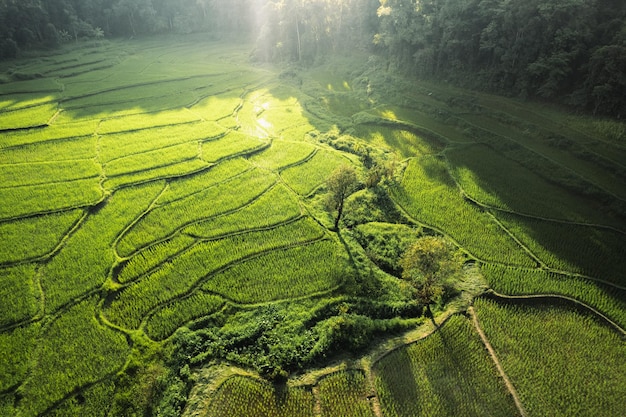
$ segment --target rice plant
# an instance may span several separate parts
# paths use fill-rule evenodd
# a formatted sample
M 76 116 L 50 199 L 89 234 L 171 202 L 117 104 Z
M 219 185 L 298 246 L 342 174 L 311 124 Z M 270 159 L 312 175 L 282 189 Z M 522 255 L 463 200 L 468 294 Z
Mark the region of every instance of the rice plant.
M 211 400 L 206 417 L 245 417 L 254 416 L 277 417 L 281 416 L 300 417 L 314 417 L 314 402 L 312 393 L 304 388 L 296 388 L 278 387 L 265 382 L 241 376 L 232 376 L 222 383 Z
M 208 220 L 200 222 L 186 228 L 185 232 L 201 238 L 209 238 L 240 231 L 271 226 L 293 219 L 301 214 L 301 209 L 297 197 L 283 185 L 279 184 L 266 192 L 250 204 L 232 213 L 214 217 Z
M 159 150 L 163 148 L 214 138 L 224 134 L 225 129 L 214 123 L 206 122 L 200 122 L 152 128 L 148 128 L 130 132 L 124 132 L 105 135 L 100 136 L 99 155 L 100 161 L 105 162 L 128 156 L 145 152 Z
M 317 239 L 323 231 L 309 218 L 304 219 L 271 230 L 238 234 L 228 238 L 200 243 L 174 258 L 138 282 L 121 291 L 106 311 L 107 316 L 115 323 L 130 329 L 139 328 L 144 317 L 153 309 L 166 302 L 187 294 L 213 273 L 231 264 L 256 254 Z
M 303 142 L 291 142 L 283 140 L 274 140 L 269 148 L 251 157 L 250 162 L 255 165 L 264 168 L 272 170 L 280 170 L 284 168 L 301 162 L 310 157 L 316 148 L 310 144 Z
M 347 159 L 334 152 L 324 150 L 320 150 L 309 160 L 304 163 L 288 168 L 281 172 L 281 175 L 288 185 L 289 185 L 298 193 L 305 196 L 310 194 L 318 187 L 323 184 L 333 171 L 341 165 L 349 163 Z
M 124 189 L 115 193 L 102 209 L 88 218 L 79 230 L 68 239 L 63 249 L 41 270 L 42 278 L 42 285 L 46 294 L 46 312 L 52 312 L 75 297 L 101 286 L 105 281 L 115 260 L 112 246 L 118 235 L 146 209 L 162 188 L 162 184 L 157 183 L 141 187 Z
M 363 373 L 359 371 L 341 371 L 325 377 L 317 384 L 319 391 L 322 416 L 327 417 L 343 416 L 344 417 L 374 417 L 371 407 L 367 398 L 366 383 L 365 377 Z
M 595 282 L 583 278 L 537 269 L 527 269 L 494 265 L 483 265 L 482 270 L 490 286 L 498 293 L 508 295 L 532 295 L 551 294 L 560 295 L 576 299 L 596 309 L 617 323 L 623 328 L 626 328 L 626 301 L 624 301 L 624 291 L 606 286 L 602 286 Z
M 518 414 L 512 399 L 498 375 L 495 366 L 488 355 L 478 335 L 474 330 L 469 320 L 461 316 L 453 316 L 444 326 L 427 338 L 411 345 L 393 352 L 379 361 L 374 367 L 376 387 L 384 415 L 390 417 L 411 416 L 475 416 L 480 415 L 505 416 L 513 416 Z
M 236 265 L 212 277 L 201 288 L 223 295 L 227 298 L 238 303 L 249 304 L 302 297 L 337 287 L 351 274 L 347 260 L 343 258 L 335 243 L 331 241 L 324 240 L 313 244 L 272 252 Z
M 70 211 L 0 223 L 0 265 L 13 263 L 24 260 L 38 258 L 48 254 L 57 246 L 64 236 L 85 213 L 81 210 L 68 210 Z
M 162 340 L 170 336 L 180 327 L 186 323 L 195 319 L 215 313 L 225 304 L 225 300 L 218 296 L 205 293 L 201 291 L 196 291 L 188 297 L 177 299 L 159 309 L 146 320 L 145 331 L 148 336 L 155 340 Z
M 32 264 L 26 264 L 15 267 L 0 269 L 0 299 L 2 302 L 0 305 L 0 326 L 4 326 L 26 320 L 36 315 L 40 308 L 40 292 L 35 281 L 36 267 Z
M 202 143 L 202 159 L 208 162 L 215 163 L 222 159 L 254 152 L 268 146 L 268 142 L 262 140 L 256 137 L 237 132 L 232 132 L 221 138 Z
M 189 196 L 158 207 L 146 214 L 120 241 L 118 247 L 120 254 L 126 256 L 157 241 L 167 238 L 177 230 L 182 227 L 201 220 L 236 209 L 248 203 L 261 194 L 275 182 L 275 178 L 257 170 L 251 170 L 239 176 L 200 191 Z
M 32 357 L 38 346 L 41 328 L 41 323 L 35 322 L 8 331 L 0 332 L 0 390 L 4 392 L 24 381 L 28 374 Z
M 90 298 L 72 307 L 49 325 L 45 330 L 37 351 L 37 360 L 30 372 L 27 380 L 20 388 L 20 393 L 23 399 L 18 406 L 18 412 L 22 415 L 37 415 L 65 397 L 68 392 L 99 380 L 120 370 L 124 364 L 130 351 L 126 338 L 123 334 L 101 325 L 96 318 L 97 310 L 97 300 Z
M 437 227 L 449 235 L 473 255 L 485 260 L 523 266 L 536 266 L 533 261 L 514 240 L 491 219 L 485 214 L 464 200 L 447 171 L 444 162 L 432 157 L 424 157 L 419 159 L 412 159 L 407 168 L 400 187 L 393 188 L 392 193 L 397 202 L 415 219 L 428 225 Z
M 26 215 L 39 214 L 93 205 L 102 199 L 103 195 L 98 178 L 90 178 L 56 183 L 7 188 L 0 188 L 0 219 L 8 219 L 21 217 Z
M 0 187 L 4 188 L 62 182 L 99 177 L 102 173 L 101 166 L 91 159 L 84 160 L 75 160 L 70 163 L 66 161 L 60 162 L 42 162 L 36 163 L 0 164 Z
M 560 307 L 545 305 L 528 305 L 501 303 L 486 299 L 478 299 L 475 304 L 477 315 L 484 330 L 495 350 L 505 371 L 514 385 L 529 416 L 614 416 L 623 414 L 626 394 L 626 345 L 620 334 L 599 322 L 591 315 Z

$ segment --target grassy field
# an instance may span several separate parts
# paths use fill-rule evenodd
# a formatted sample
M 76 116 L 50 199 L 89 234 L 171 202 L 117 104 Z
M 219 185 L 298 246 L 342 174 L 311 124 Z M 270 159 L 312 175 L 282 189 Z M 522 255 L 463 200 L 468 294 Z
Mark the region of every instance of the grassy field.
M 626 326 L 626 164 L 625 123 L 571 115 L 547 106 L 456 89 L 451 86 L 404 80 L 392 73 L 370 67 L 366 57 L 332 57 L 328 64 L 306 69 L 254 65 L 248 58 L 252 45 L 210 41 L 201 35 L 79 44 L 41 57 L 1 62 L 0 107 L 0 416 L 44 416 L 191 415 L 212 416 L 327 416 L 516 415 L 520 414 L 477 330 L 463 314 L 473 297 L 488 287 L 505 296 L 544 297 L 507 304 L 484 298 L 476 300 L 476 315 L 529 415 L 621 415 L 626 391 L 623 330 Z M 462 286 L 432 307 L 437 320 L 452 315 L 439 329 L 431 326 L 400 275 L 398 259 L 411 241 L 425 234 L 442 235 L 459 247 L 468 263 Z M 345 219 L 337 233 L 326 204 L 326 179 L 341 165 L 355 168 L 359 190 L 347 201 Z M 12 80 L 11 74 L 40 74 L 34 80 Z

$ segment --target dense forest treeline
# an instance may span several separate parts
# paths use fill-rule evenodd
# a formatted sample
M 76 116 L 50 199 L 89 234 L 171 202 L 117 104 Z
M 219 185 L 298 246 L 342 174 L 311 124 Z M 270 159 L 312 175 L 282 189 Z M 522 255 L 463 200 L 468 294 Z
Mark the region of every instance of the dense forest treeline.
M 268 61 L 289 60 L 312 63 L 331 53 L 358 48 L 383 55 L 392 69 L 417 76 L 445 80 L 466 86 L 517 96 L 550 100 L 598 114 L 620 117 L 626 115 L 626 2 L 620 0 L 255 0 L 0 0 L 0 58 L 13 58 L 26 49 L 50 47 L 84 38 L 116 37 L 169 32 L 182 33 L 199 31 L 244 36 L 256 41 L 255 58 Z

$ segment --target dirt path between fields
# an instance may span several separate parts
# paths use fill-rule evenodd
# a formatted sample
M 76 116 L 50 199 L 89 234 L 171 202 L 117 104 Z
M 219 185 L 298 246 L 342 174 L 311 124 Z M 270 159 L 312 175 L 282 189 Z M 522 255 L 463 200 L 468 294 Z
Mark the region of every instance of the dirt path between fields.
M 470 314 L 473 323 L 481 339 L 498 370 L 506 386 L 513 398 L 515 404 L 519 412 L 522 417 L 529 417 L 522 404 L 517 391 L 504 371 L 499 360 L 496 355 L 495 351 L 481 328 L 477 317 L 474 310 L 473 306 L 468 307 L 468 313 Z

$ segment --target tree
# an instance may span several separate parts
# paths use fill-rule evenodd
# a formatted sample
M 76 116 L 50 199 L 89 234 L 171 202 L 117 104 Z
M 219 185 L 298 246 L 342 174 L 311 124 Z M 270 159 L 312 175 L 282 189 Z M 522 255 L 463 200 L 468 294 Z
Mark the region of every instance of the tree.
M 326 183 L 329 193 L 327 201 L 327 206 L 330 211 L 336 211 L 336 214 L 334 224 L 334 229 L 338 231 L 339 222 L 343 214 L 344 205 L 345 199 L 357 189 L 358 183 L 356 174 L 353 168 L 349 166 L 342 165 L 331 174 Z
M 446 288 L 452 286 L 453 282 L 459 279 L 462 274 L 463 261 L 460 254 L 452 244 L 440 237 L 426 236 L 415 241 L 407 250 L 400 261 L 400 265 L 403 269 L 402 278 L 409 281 L 416 291 L 416 296 L 419 302 L 425 305 L 427 314 L 436 325 L 430 306 L 442 296 Z

